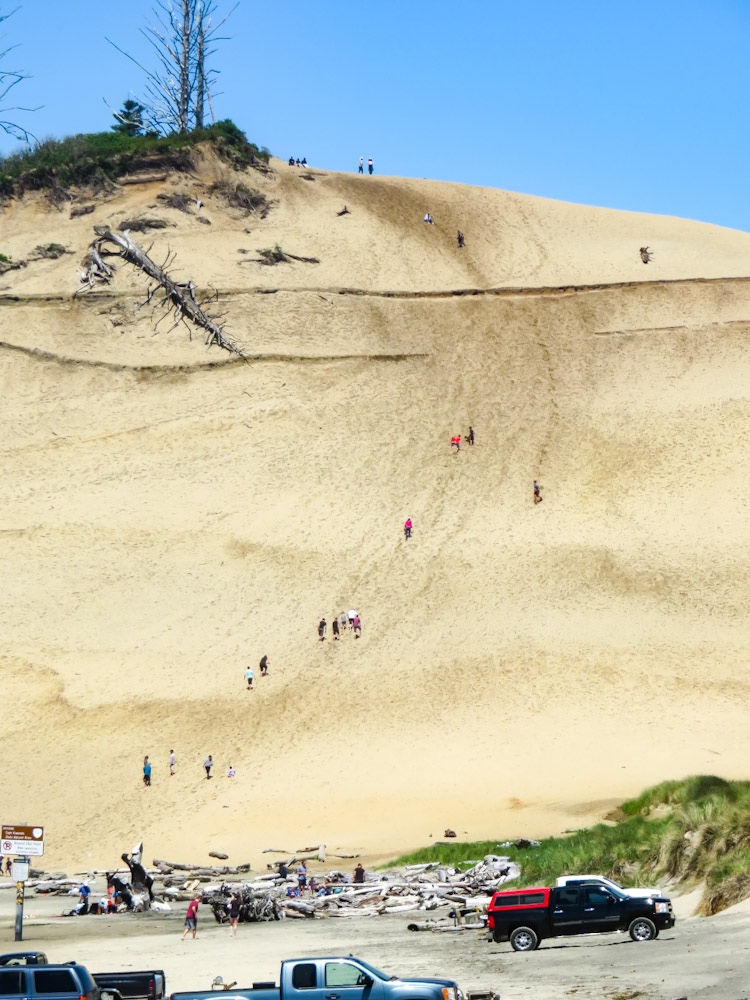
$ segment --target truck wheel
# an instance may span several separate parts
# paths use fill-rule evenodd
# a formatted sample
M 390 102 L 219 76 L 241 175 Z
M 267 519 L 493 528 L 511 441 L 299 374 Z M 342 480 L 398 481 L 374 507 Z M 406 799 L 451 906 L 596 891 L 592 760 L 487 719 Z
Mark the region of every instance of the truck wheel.
M 532 928 L 526 927 L 518 927 L 512 931 L 509 938 L 512 948 L 516 951 L 523 952 L 535 950 L 538 945 L 538 935 Z
M 633 920 L 629 927 L 629 933 L 633 941 L 639 942 L 651 940 L 657 937 L 658 933 L 654 923 L 649 919 L 645 917 L 640 917 Z

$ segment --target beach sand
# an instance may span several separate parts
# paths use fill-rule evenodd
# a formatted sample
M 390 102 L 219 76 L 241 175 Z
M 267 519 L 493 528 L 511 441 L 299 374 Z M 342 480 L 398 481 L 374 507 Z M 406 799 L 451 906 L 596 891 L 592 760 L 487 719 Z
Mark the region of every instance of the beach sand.
M 382 858 L 441 839 L 448 826 L 462 839 L 538 837 L 588 825 L 650 784 L 695 773 L 748 776 L 748 543 L 750 235 L 688 221 L 604 210 L 453 184 L 310 171 L 311 180 L 275 160 L 272 174 L 249 179 L 275 203 L 265 219 L 229 209 L 209 187 L 232 173 L 208 154 L 192 176 L 126 188 L 76 220 L 31 196 L 3 208 L 1 251 L 17 260 L 54 241 L 71 252 L 0 276 L 0 415 L 3 427 L 0 509 L 5 587 L 0 623 L 5 768 L 3 822 L 45 826 L 45 870 L 104 869 L 143 838 L 146 857 L 204 863 L 211 849 L 261 868 L 276 856 L 262 851 L 327 844 L 330 867 L 352 867 L 336 853 Z M 155 331 L 142 277 L 121 262 L 110 287 L 73 300 L 91 227 L 145 215 L 167 219 L 171 228 L 137 237 L 160 262 L 173 250 L 177 275 L 221 296 L 212 309 L 248 353 L 239 363 L 167 317 Z M 318 642 L 317 622 L 352 607 L 360 612 L 364 634 Z M 200 194 L 210 226 L 155 201 L 163 190 Z M 321 261 L 265 267 L 248 259 L 275 246 Z M 477 444 L 452 454 L 449 438 L 472 425 Z M 146 753 L 155 767 L 150 789 L 140 779 Z M 217 765 L 209 782 L 201 764 L 210 752 Z M 532 480 L 541 482 L 543 503 L 532 503 Z M 170 778 L 166 760 L 174 747 L 178 768 Z M 261 655 L 269 656 L 269 677 L 258 676 Z M 254 690 L 245 687 L 246 666 L 255 668 Z M 406 516 L 414 521 L 413 538 L 402 539 Z M 647 266 L 638 257 L 643 244 L 655 254 Z

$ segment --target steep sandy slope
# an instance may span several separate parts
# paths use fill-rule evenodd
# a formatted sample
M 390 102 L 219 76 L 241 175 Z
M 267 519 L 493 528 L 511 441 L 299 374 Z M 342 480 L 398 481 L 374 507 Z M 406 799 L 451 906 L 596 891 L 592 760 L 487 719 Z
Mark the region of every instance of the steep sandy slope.
M 148 855 L 201 859 L 211 847 L 259 860 L 262 847 L 315 843 L 378 854 L 421 844 L 450 826 L 475 838 L 556 832 L 604 814 L 610 803 L 664 778 L 702 770 L 745 777 L 748 752 L 748 518 L 744 486 L 749 464 L 750 236 L 688 222 L 608 212 L 446 184 L 314 173 L 311 182 L 284 165 L 256 183 L 279 203 L 264 220 L 239 218 L 206 192 L 223 169 L 208 159 L 199 174 L 171 185 L 202 197 L 211 226 L 178 212 L 149 209 L 176 227 L 143 239 L 164 255 L 169 244 L 185 277 L 219 288 L 227 328 L 241 338 L 252 360 L 237 363 L 164 323 L 156 336 L 147 315 L 132 312 L 145 284 L 123 266 L 109 291 L 73 301 L 75 267 L 96 224 L 145 213 L 160 189 L 132 188 L 83 219 L 68 220 L 33 201 L 5 209 L 1 250 L 18 259 L 39 243 L 64 242 L 74 253 L 2 277 L 2 538 L 6 585 L 0 620 L 5 728 L 6 821 L 46 824 L 49 863 L 109 863 L 136 838 L 146 837 Z M 364 636 L 317 642 L 316 623 L 352 606 L 361 612 Z M 322 263 L 263 266 L 237 261 L 274 244 Z M 246 692 L 242 672 L 267 653 L 271 673 Z M 472 424 L 478 443 L 451 455 L 449 439 Z M 140 764 L 148 752 L 155 764 L 153 787 L 143 789 Z M 211 752 L 217 779 L 207 783 L 200 764 Z M 533 478 L 543 482 L 543 504 L 530 502 Z M 645 243 L 657 254 L 646 268 L 636 252 Z M 169 748 L 178 752 L 177 775 L 167 776 Z M 415 537 L 404 543 L 400 527 L 409 514 Z M 466 252 L 454 248 L 459 225 L 468 236 Z

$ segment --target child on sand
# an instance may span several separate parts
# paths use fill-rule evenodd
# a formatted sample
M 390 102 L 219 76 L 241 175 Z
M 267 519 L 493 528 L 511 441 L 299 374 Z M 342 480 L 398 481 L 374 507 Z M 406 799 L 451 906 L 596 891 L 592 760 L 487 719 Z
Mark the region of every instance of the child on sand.
M 536 504 L 541 503 L 543 499 L 541 495 L 541 487 L 538 481 L 534 480 L 533 485 L 533 491 L 534 503 Z

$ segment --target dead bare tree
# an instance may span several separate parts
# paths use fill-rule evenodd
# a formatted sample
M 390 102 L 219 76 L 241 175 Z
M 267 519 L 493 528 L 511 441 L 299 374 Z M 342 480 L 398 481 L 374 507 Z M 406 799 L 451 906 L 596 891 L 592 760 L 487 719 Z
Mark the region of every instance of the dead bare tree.
M 648 264 L 653 258 L 653 253 L 648 246 L 643 246 L 639 248 L 640 258 L 644 264 Z
M 110 44 L 146 73 L 145 93 L 139 102 L 145 106 L 145 121 L 147 128 L 160 133 L 187 132 L 204 127 L 206 105 L 212 108 L 212 88 L 220 71 L 207 68 L 207 62 L 216 50 L 216 42 L 228 40 L 217 34 L 236 8 L 238 3 L 222 18 L 216 20 L 217 0 L 158 0 L 153 10 L 155 22 L 140 30 L 156 53 L 157 65 L 153 70 L 147 69 L 136 59 L 109 39 Z
M 28 108 L 16 105 L 10 105 L 6 103 L 11 92 L 19 83 L 28 78 L 28 75 L 15 70 L 4 69 L 2 65 L 8 55 L 16 46 L 12 46 L 0 52 L 0 129 L 6 133 L 21 141 L 28 142 L 33 139 L 33 135 L 27 130 L 15 122 L 6 119 L 4 115 L 17 111 L 26 112 L 38 110 L 38 108 Z M 0 23 L 4 22 L 19 9 L 16 8 L 7 14 L 0 13 Z
M 156 289 L 160 288 L 163 294 L 162 303 L 165 315 L 172 311 L 174 321 L 172 329 L 188 320 L 207 332 L 206 346 L 215 345 L 239 357 L 245 357 L 244 353 L 232 339 L 225 334 L 217 322 L 206 314 L 196 296 L 195 282 L 175 282 L 166 269 L 173 263 L 174 257 L 171 251 L 162 265 L 156 264 L 142 248 L 131 239 L 127 231 L 114 231 L 105 227 L 93 227 L 97 237 L 91 244 L 80 273 L 81 285 L 76 294 L 89 291 L 99 284 L 110 282 L 114 274 L 114 267 L 107 262 L 106 258 L 119 257 L 143 271 L 156 282 L 156 288 L 149 287 L 145 304 L 150 304 Z

